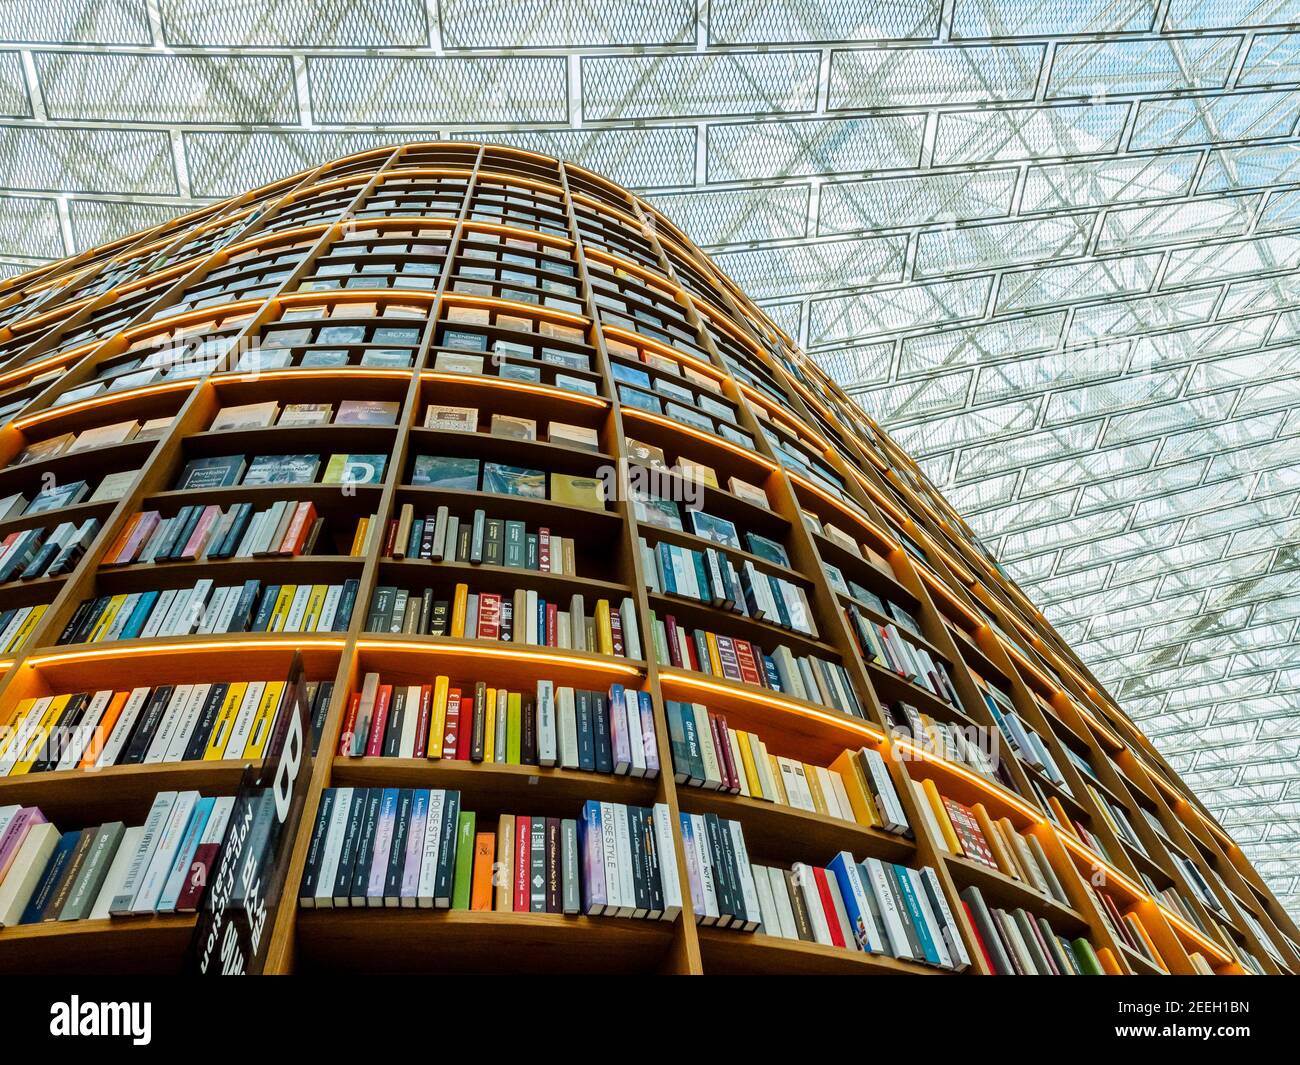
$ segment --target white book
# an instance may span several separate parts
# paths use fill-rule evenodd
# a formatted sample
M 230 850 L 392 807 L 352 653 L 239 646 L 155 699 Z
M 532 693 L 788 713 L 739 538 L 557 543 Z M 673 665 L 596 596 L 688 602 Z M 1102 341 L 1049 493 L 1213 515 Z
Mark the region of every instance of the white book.
M 829 930 L 828 919 L 835 919 L 833 914 L 826 914 L 819 893 L 813 871 L 809 866 L 803 863 L 795 863 L 793 867 L 798 887 L 803 897 L 809 917 L 811 929 L 816 942 L 825 945 L 834 945 Z
M 180 621 L 180 635 L 188 635 L 196 631 L 203 621 L 214 586 L 214 581 L 208 577 L 196 582 L 185 614 Z
M 172 600 L 158 630 L 157 635 L 162 636 L 178 635 L 188 619 L 188 612 L 189 604 L 194 592 L 194 588 L 176 589 L 176 595 Z
M 863 747 L 862 754 L 875 790 L 883 810 L 890 823 L 887 827 L 896 832 L 900 832 L 909 828 L 909 823 L 895 790 L 882 755 L 873 748 Z
M 943 923 L 943 937 L 949 951 L 954 968 L 961 970 L 970 967 L 971 961 L 962 938 L 935 871 L 927 866 L 921 869 L 920 873 L 926 884 L 928 897 L 937 917 Z
M 302 623 L 304 619 L 313 588 L 309 583 L 298 586 L 294 594 L 282 631 L 291 632 L 298 632 L 302 630 Z
M 315 625 L 314 632 L 328 632 L 332 631 L 343 588 L 342 584 L 330 584 L 327 589 L 320 613 Z
M 173 690 L 158 726 L 143 760 L 145 764 L 157 764 L 162 762 L 176 728 L 178 720 L 182 715 L 193 690 L 194 685 L 179 685 Z
M 788 940 L 798 940 L 799 937 L 792 904 L 783 871 L 775 867 L 767 870 L 777 915 L 779 919 L 779 931 L 775 933 Z
M 440 843 L 444 819 L 445 791 L 441 789 L 431 789 L 430 798 L 421 858 L 421 866 L 416 895 L 416 903 L 418 908 L 433 908 L 435 901 L 435 885 L 439 860 Z
M 334 807 L 331 812 L 315 886 L 315 895 L 309 899 L 300 899 L 301 904 L 308 907 L 333 908 L 333 888 L 337 875 L 343 842 L 350 814 L 354 791 L 349 786 L 335 789 Z
M 178 793 L 164 822 L 146 870 L 135 896 L 132 911 L 136 913 L 149 913 L 154 912 L 165 885 L 166 879 L 199 796 L 197 790 Z
M 399 757 L 406 758 L 411 758 L 415 756 L 415 742 L 419 724 L 421 707 L 422 689 L 420 685 L 410 685 L 407 689 L 406 705 L 398 751 Z
M 263 510 L 255 513 L 251 519 L 232 557 L 239 558 L 246 558 L 252 556 L 252 547 L 258 540 L 269 511 Z
M 840 773 L 830 769 L 826 770 L 827 778 L 835 794 L 840 811 L 840 817 L 844 820 L 851 822 L 855 821 L 855 816 Z
M 196 631 L 200 634 L 212 634 L 216 629 L 220 616 L 224 610 L 226 601 L 230 593 L 236 590 L 226 586 L 214 588 L 212 597 L 204 613 L 202 621 Z
M 867 858 L 863 863 L 870 875 L 867 885 L 875 897 L 882 924 L 888 937 L 890 953 L 903 960 L 917 960 L 911 949 L 898 908 L 894 888 L 890 882 L 892 875 L 884 866 L 880 859 Z
M 629 774 L 633 776 L 645 777 L 647 770 L 644 741 L 642 733 L 638 691 L 628 688 L 623 691 L 625 715 L 631 759 Z
M 0 652 L 6 651 L 16 635 L 25 619 L 27 612 L 19 610 L 0 633 Z
M 674 834 L 672 830 L 672 816 L 667 805 L 663 803 L 656 803 L 652 809 L 652 820 L 654 829 L 664 905 L 662 919 L 669 921 L 675 920 L 681 913 L 682 905 L 681 883 Z
M 708 716 L 707 707 L 699 703 L 690 704 L 695 720 L 705 772 L 705 786 L 716 791 L 722 787 L 721 768 L 712 728 Z
M 152 638 L 158 636 L 163 630 L 163 625 L 166 619 L 170 614 L 172 606 L 180 593 L 179 589 L 166 589 L 161 594 L 151 610 L 150 615 L 141 632 L 141 638 Z
M 578 737 L 576 703 L 572 687 L 563 686 L 555 689 L 555 698 L 558 740 L 558 763 L 561 768 L 576 770 L 579 766 Z
M 539 642 L 539 638 L 537 614 L 538 610 L 538 596 L 536 591 L 529 589 L 526 594 L 525 615 L 525 643 L 536 646 Z M 519 624 L 516 618 L 515 624 Z
M 553 681 L 539 680 L 537 687 L 537 744 L 539 765 L 549 767 L 557 764 L 557 744 L 558 744 L 554 685 Z
M 11 805 L 0 807 L 0 839 L 4 836 L 6 830 L 13 819 L 22 808 L 19 804 L 12 804 Z
M 771 883 L 767 868 L 755 865 L 751 869 L 758 897 L 761 922 L 758 931 L 769 935 L 780 936 L 780 926 L 771 887 Z
M 126 598 L 109 625 L 100 635 L 96 642 L 109 642 L 117 640 L 120 636 L 140 599 L 142 593 L 130 593 Z
M 110 917 L 110 905 L 122 886 L 129 867 L 139 848 L 140 841 L 145 830 L 144 826 L 137 826 L 126 829 L 107 871 L 99 892 L 88 915 L 88 919 L 104 919 Z
M 237 759 L 242 757 L 254 724 L 266 683 L 262 681 L 248 683 L 242 700 L 235 717 L 223 755 L 223 759 Z
M 636 610 L 631 597 L 625 597 L 619 609 L 622 625 L 625 655 L 629 659 L 638 660 L 642 658 L 642 649 L 639 632 L 639 625 Z
M 0 885 L 0 929 L 18 924 L 27 905 L 42 878 L 50 857 L 60 839 L 60 834 L 53 824 L 47 822 L 30 827 L 18 849 L 9 869 Z
M 73 735 L 66 740 L 62 755 L 56 767 L 57 770 L 68 770 L 76 768 L 94 736 L 97 724 L 113 695 L 113 690 L 104 690 L 94 693 L 85 713 L 73 730 Z
M 497 701 L 495 723 L 494 762 L 503 764 L 507 763 L 509 700 L 509 692 L 505 689 L 498 689 L 496 695 Z
M 243 586 L 233 586 L 230 590 L 218 614 L 216 613 L 212 631 L 216 633 L 229 633 L 237 609 L 243 596 Z
M 283 519 L 285 511 L 289 504 L 287 500 L 274 502 L 266 513 L 266 517 L 259 529 L 258 539 L 252 544 L 252 554 L 264 553 L 270 550 L 272 540 Z
M 96 769 L 114 765 L 121 754 L 124 746 L 132 731 L 137 718 L 153 690 L 147 686 L 132 689 L 114 726 L 95 762 Z
M 727 728 L 727 742 L 732 752 L 733 764 L 736 768 L 737 790 L 742 796 L 751 797 L 755 796 L 754 788 L 750 783 L 745 769 L 741 746 L 742 742 L 749 745 L 753 757 L 757 758 L 756 739 L 751 732 L 742 739 L 735 730 Z M 762 793 L 761 797 L 774 801 L 776 792 L 767 793 L 762 787 L 762 779 L 760 775 L 759 788 Z
M 813 766 L 813 770 L 817 778 L 829 816 L 841 819 L 852 819 L 840 808 L 838 795 L 832 781 L 830 771 L 820 766 Z
M 157 794 L 146 819 L 138 843 L 109 907 L 110 914 L 115 916 L 132 914 L 137 892 L 145 875 L 157 844 L 158 838 L 177 799 L 177 791 L 166 791 Z
M 162 760 L 166 762 L 179 762 L 184 760 L 184 755 L 194 731 L 197 726 L 212 688 L 212 684 L 199 684 L 194 686 L 189 699 L 177 720 L 177 724 Z
M 722 821 L 723 826 L 730 832 L 742 894 L 744 908 L 746 912 L 745 931 L 753 931 L 759 926 L 761 916 L 758 893 L 741 826 L 737 821 Z
M 53 699 L 50 695 L 36 700 L 28 710 L 12 739 L 0 757 L 0 776 L 8 775 L 19 761 L 23 760 L 25 753 L 34 741 L 40 742 L 39 727 Z
M 588 650 L 586 642 L 586 628 L 585 603 L 581 594 L 574 594 L 571 598 L 569 613 L 571 632 L 571 641 L 573 649 L 584 651 Z
M 751 733 L 751 749 L 756 765 L 764 793 L 776 801 L 780 793 L 775 780 L 772 765 L 772 759 L 764 743 Z
M 695 847 L 694 848 L 701 890 L 704 903 L 703 924 L 709 925 L 719 923 L 720 913 L 714 881 L 712 858 L 710 852 L 707 829 L 703 815 L 687 815 L 690 820 Z
M 635 880 L 632 865 L 631 840 L 627 822 L 626 807 L 622 804 L 610 804 L 616 844 L 616 857 L 620 904 L 616 916 L 645 916 L 645 910 L 636 907 Z

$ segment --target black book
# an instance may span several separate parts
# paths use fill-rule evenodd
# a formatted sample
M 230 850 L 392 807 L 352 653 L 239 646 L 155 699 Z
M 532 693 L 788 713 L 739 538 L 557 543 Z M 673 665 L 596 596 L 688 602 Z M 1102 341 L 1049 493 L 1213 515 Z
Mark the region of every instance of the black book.
M 281 585 L 269 585 L 261 595 L 251 622 L 246 631 L 256 632 L 265 631 L 271 620 L 275 604 L 279 596 Z
M 331 631 L 339 632 L 346 631 L 349 627 L 359 589 L 359 580 L 354 578 L 345 581 L 343 587 L 334 621 L 331 627 Z
M 329 823 L 337 796 L 337 789 L 327 788 L 323 791 L 312 835 L 299 892 L 299 901 L 310 906 L 314 905 L 314 899 Z
M 462 523 L 458 530 L 455 561 L 462 562 L 470 562 L 470 550 L 472 531 L 469 525 Z
M 433 609 L 433 592 L 432 588 L 425 588 L 421 596 L 420 603 L 420 611 L 417 631 L 422 634 L 428 633 Z
M 707 841 L 714 877 L 714 883 L 720 916 L 719 925 L 729 925 L 737 913 L 732 887 L 732 882 L 721 837 L 720 819 L 715 814 L 704 814 L 707 837 Z
M 386 757 L 396 757 L 399 753 L 404 716 L 406 712 L 406 698 L 407 692 L 405 686 L 395 685 L 392 696 L 392 704 L 385 729 L 382 747 L 382 754 Z
M 450 611 L 450 603 L 446 600 L 438 600 L 433 604 L 429 629 L 429 634 L 437 636 L 446 636 L 448 632 L 448 627 Z
M 648 877 L 651 899 L 651 917 L 656 920 L 662 917 L 664 910 L 664 895 L 662 881 L 662 870 L 656 841 L 652 809 L 641 807 L 641 837 L 644 841 L 648 860 Z
M 646 916 L 650 910 L 650 895 L 644 843 L 640 829 L 640 807 L 628 805 L 620 808 L 626 820 L 630 847 L 634 887 L 635 909 L 633 916 L 640 918 Z
M 610 730 L 610 705 L 608 697 L 602 692 L 594 691 L 589 693 L 591 698 L 592 710 L 593 741 L 595 768 L 598 773 L 613 773 L 612 740 Z
M 333 900 L 336 906 L 346 906 L 350 904 L 351 883 L 356 861 L 357 850 L 372 789 L 356 788 L 353 792 L 349 815 L 340 852 L 340 858 L 333 888 Z
M 504 642 L 513 642 L 513 625 L 514 621 L 513 610 L 513 599 L 508 595 L 503 595 L 500 603 L 499 622 L 499 641 Z
M 729 882 L 728 886 L 733 907 L 732 912 L 737 924 L 745 924 L 751 919 L 744 905 L 744 897 L 738 859 L 730 830 L 731 822 L 718 818 L 718 830 Z M 753 919 L 758 921 L 758 915 L 754 915 Z
M 245 535 L 253 514 L 253 507 L 251 503 L 246 502 L 235 505 L 231 522 L 216 550 L 209 552 L 209 558 L 222 559 L 233 557 Z
M 461 800 L 460 792 L 456 790 L 447 790 L 444 797 L 442 830 L 438 855 L 438 863 L 434 886 L 434 901 L 436 907 L 446 908 L 450 906 Z
M 387 632 L 393 606 L 396 596 L 396 588 L 391 586 L 379 586 L 374 591 L 369 612 L 367 616 L 366 627 L 366 632 Z
M 254 579 L 245 582 L 227 628 L 228 633 L 249 631 L 251 617 L 257 601 L 260 581 Z
M 486 521 L 483 557 L 485 563 L 500 566 L 504 564 L 504 521 L 500 519 L 491 519 Z
M 546 913 L 558 913 L 562 912 L 561 895 L 561 860 L 560 819 L 548 816 L 545 820 L 545 866 L 546 888 Z
M 61 645 L 73 642 L 87 614 L 91 611 L 96 600 L 82 600 L 76 609 L 61 633 L 57 642 Z M 4 620 L 6 624 L 14 611 L 7 611 Z
M 312 746 L 313 756 L 318 752 L 324 725 L 332 701 L 333 681 L 322 681 L 317 685 L 311 712 Z
M 546 912 L 546 818 L 534 817 L 530 819 L 529 858 L 529 912 Z
M 34 558 L 40 552 L 43 533 L 43 529 L 32 529 L 24 532 L 24 539 L 18 552 L 11 556 L 0 571 L 0 582 L 6 582 L 10 580 Z
M 485 754 L 486 709 L 486 683 L 481 681 L 476 683 L 473 706 L 470 753 L 470 760 L 474 762 L 482 762 Z
M 19 576 L 20 580 L 27 580 L 34 579 L 40 576 L 62 550 L 61 542 L 51 539 L 41 545 L 32 555 Z
M 75 633 L 71 642 L 82 643 L 86 641 L 109 605 L 112 597 L 102 596 L 94 599 L 90 608 L 83 617 L 80 625 Z
M 536 722 L 536 705 L 534 699 L 526 699 L 522 708 L 521 734 L 521 763 L 528 765 L 538 765 Z
M 596 771 L 595 748 L 592 701 L 593 692 L 578 690 L 575 694 L 575 705 L 577 725 L 579 768 L 589 772 Z
M 229 688 L 229 683 L 213 683 L 210 689 L 198 721 L 188 743 L 183 757 L 184 761 L 197 760 L 203 758 L 209 740 Z
M 386 875 L 383 901 L 385 906 L 399 906 L 400 902 L 407 838 L 409 833 L 415 788 L 404 788 L 399 791 L 397 810 Z
M 29 769 L 30 774 L 53 771 L 63 756 L 65 739 L 78 724 L 86 710 L 91 698 L 90 693 L 78 693 L 71 696 L 45 739 L 40 755 Z
M 352 906 L 365 906 L 370 871 L 373 861 L 379 815 L 384 789 L 380 788 L 368 789 L 366 805 L 357 842 L 357 846 L 350 887 L 347 893 Z
M 139 717 L 135 728 L 118 763 L 124 765 L 142 763 L 174 690 L 174 686 L 164 685 L 154 689 Z
M 47 573 L 53 577 L 72 570 L 83 556 L 90 543 L 96 538 L 102 524 L 99 519 L 90 519 L 82 528 L 66 545 Z
M 205 507 L 197 504 L 185 508 L 186 516 L 179 529 L 169 544 L 166 555 L 155 559 L 159 561 L 179 559 L 194 530 L 202 518 Z

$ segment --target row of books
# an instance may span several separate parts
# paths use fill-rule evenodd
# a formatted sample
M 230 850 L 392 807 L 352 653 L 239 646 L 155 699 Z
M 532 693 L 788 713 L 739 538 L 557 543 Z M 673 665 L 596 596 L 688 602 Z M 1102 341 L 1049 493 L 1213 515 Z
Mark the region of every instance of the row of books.
M 238 430 L 269 427 L 273 425 L 287 426 L 335 424 L 366 425 L 395 425 L 402 405 L 397 401 L 345 399 L 335 404 L 328 402 L 302 403 L 287 403 L 282 407 L 277 401 L 271 400 L 220 408 L 209 426 L 209 431 Z
M 249 502 L 227 506 L 193 504 L 182 507 L 175 515 L 165 518 L 155 509 L 134 514 L 102 557 L 102 566 L 175 561 L 309 555 L 316 551 L 325 523 L 312 502 L 285 500 L 258 510 Z M 359 546 L 354 534 L 353 550 Z
M 398 518 L 389 521 L 383 552 L 385 558 L 429 560 L 494 565 L 569 576 L 576 575 L 575 539 L 554 534 L 548 527 L 539 527 L 536 532 L 528 532 L 525 521 L 489 518 L 483 509 L 475 509 L 471 518 L 462 520 L 444 505 L 421 518 L 416 516 L 413 504 L 402 504 Z
M 1125 912 L 1116 901 L 1111 892 L 1084 879 L 1083 883 L 1114 940 L 1147 960 L 1162 971 L 1168 972 L 1169 968 L 1137 913 L 1132 910 Z
M 567 610 L 531 589 L 516 589 L 514 593 L 471 592 L 467 584 L 457 583 L 450 598 L 435 598 L 434 589 L 426 588 L 422 593 L 396 586 L 378 586 L 374 592 L 366 623 L 366 632 L 421 634 L 485 640 L 578 650 L 635 659 L 641 658 L 641 646 L 635 606 L 629 596 L 617 604 L 601 597 L 589 611 L 584 596 L 576 593 L 569 598 Z
M 680 783 L 760 799 L 905 835 L 911 829 L 881 754 L 872 748 L 843 752 L 829 768 L 770 753 L 765 744 L 756 734 L 730 728 L 724 715 L 710 710 L 702 704 L 667 701 L 665 705 L 676 781 Z
M 1038 837 L 1019 832 L 1008 818 L 994 819 L 981 802 L 968 806 L 940 793 L 933 780 L 913 781 L 917 796 L 918 806 L 940 848 L 951 854 L 968 858 L 1021 882 L 1065 907 L 1072 905 Z
M 186 463 L 174 485 L 175 490 L 211 489 L 241 485 L 247 486 L 316 483 L 323 463 L 325 468 L 319 483 L 337 485 L 364 485 L 382 483 L 388 459 L 388 454 L 332 454 L 326 459 L 317 454 L 262 454 L 248 460 L 242 455 L 216 456 L 193 459 Z
M 197 791 L 170 791 L 157 794 L 143 825 L 128 827 L 121 821 L 61 833 L 37 807 L 0 807 L 0 929 L 12 925 L 161 913 L 196 912 L 221 850 L 234 802 L 230 797 L 201 797 Z
M 49 604 L 36 604 L 34 605 L 0 610 L 0 654 L 7 654 L 15 651 L 24 646 L 39 621 L 47 609 Z
M 985 700 L 1001 733 L 1008 742 L 1013 754 L 1023 763 L 1037 770 L 1051 782 L 1069 792 L 1069 786 L 1051 752 L 1036 731 L 1024 723 L 1019 714 L 1009 707 L 1002 705 L 989 695 L 986 687 Z
M 187 588 L 125 593 L 84 600 L 73 614 L 60 637 L 59 644 L 108 642 L 127 639 L 242 632 L 342 632 L 348 629 L 360 582 L 354 578 L 339 584 L 266 585 L 260 580 L 247 580 L 241 585 L 215 586 L 212 579 L 204 578 Z
M 0 777 L 73 769 L 96 770 L 119 765 L 173 763 L 182 761 L 261 758 L 285 703 L 285 684 L 281 681 L 242 681 L 187 684 L 62 694 L 22 700 L 9 723 L 8 734 L 0 745 Z M 319 736 L 329 704 L 332 682 L 308 685 L 314 735 Z
M 913 744 L 944 759 L 967 767 L 984 777 L 1010 785 L 1010 778 L 1005 768 L 998 759 L 996 750 L 987 750 L 978 744 L 966 727 L 938 720 L 903 701 L 886 704 L 885 710 L 892 732 L 909 738 Z
M 961 890 L 960 895 L 986 966 L 994 975 L 1095 975 L 1116 974 L 1120 971 L 1111 953 L 1104 948 L 1096 952 L 1088 939 L 1081 937 L 1071 940 L 1055 932 L 1047 920 L 1029 913 L 1022 908 L 1006 909 L 988 905 L 979 889 L 973 885 Z
M 114 500 L 128 488 L 138 474 L 137 470 L 113 472 L 104 476 L 92 494 L 89 482 L 83 479 L 63 481 L 42 488 L 34 493 L 30 499 L 23 493 L 14 493 L 0 500 L 0 521 L 21 516 L 50 513 L 85 502 L 94 503 Z
M 174 421 L 171 415 L 143 422 L 132 420 L 88 428 L 75 433 L 69 432 L 29 443 L 10 460 L 8 467 L 18 467 L 64 455 L 85 451 L 96 450 L 135 440 L 158 439 Z
M 442 405 L 428 405 L 425 410 L 423 428 L 459 432 L 478 432 L 480 417 L 477 408 Z M 546 439 L 552 443 L 594 452 L 599 451 L 598 433 L 595 429 L 552 420 L 547 424 Z M 493 413 L 489 420 L 489 435 L 527 441 L 537 441 L 539 437 L 538 422 L 532 419 Z
M 414 456 L 409 484 L 413 486 L 459 491 L 481 491 L 485 493 L 543 500 L 594 510 L 605 510 L 605 482 L 597 477 L 566 474 L 493 462 L 482 462 L 474 457 L 423 455 Z
M 934 658 L 927 649 L 904 638 L 893 623 L 882 625 L 869 618 L 851 604 L 844 609 L 859 652 L 866 661 L 893 671 L 901 677 L 921 687 L 941 700 L 960 706 L 961 702 L 944 662 Z
M 722 551 L 710 548 L 698 551 L 660 540 L 652 550 L 644 538 L 641 542 L 647 585 L 654 593 L 677 595 L 777 625 L 816 638 L 818 631 L 806 593 L 801 586 L 758 569 L 751 560 L 742 560 L 738 565 Z
M 613 774 L 654 777 L 660 766 L 651 695 L 613 684 L 607 692 L 583 690 L 539 680 L 534 694 L 497 688 L 484 681 L 456 684 L 442 674 L 431 684 L 411 685 L 384 683 L 378 673 L 368 673 L 350 700 L 338 746 L 339 756 L 450 759 L 486 763 L 542 766 Z
M 661 619 L 651 611 L 652 645 L 658 664 L 703 673 L 733 681 L 762 687 L 806 701 L 825 705 L 847 714 L 863 717 L 863 710 L 847 672 L 841 664 L 812 656 L 796 656 L 782 644 L 768 654 L 751 641 L 680 625 L 672 614 Z
M 300 905 L 311 908 L 381 906 L 620 916 L 672 920 L 680 913 L 680 888 L 667 806 L 643 807 L 587 802 L 581 819 L 504 814 L 499 817 L 494 830 L 480 830 L 475 812 L 464 809 L 460 791 L 407 788 L 329 788 L 322 794 L 299 894 Z
M 89 518 L 82 522 L 61 522 L 51 531 L 43 527 L 35 527 L 10 533 L 0 540 L 0 583 L 16 580 L 28 580 L 46 576 L 54 577 L 67 573 L 74 568 L 98 533 L 102 523 L 98 518 Z

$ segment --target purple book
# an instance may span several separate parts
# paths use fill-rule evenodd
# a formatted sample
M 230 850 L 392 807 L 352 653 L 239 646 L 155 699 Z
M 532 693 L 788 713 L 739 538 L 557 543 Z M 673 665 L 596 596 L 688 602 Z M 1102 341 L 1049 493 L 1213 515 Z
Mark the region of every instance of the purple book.
M 430 799 L 430 792 L 426 789 L 420 789 L 415 792 L 412 809 L 411 820 L 406 842 L 406 851 L 404 861 L 400 904 L 405 907 L 415 907 L 416 903 Z
M 374 853 L 367 886 L 366 899 L 368 906 L 382 906 L 390 854 L 394 833 L 399 795 L 399 790 L 395 788 L 385 788 L 383 795 L 376 832 Z
M 0 838 L 0 881 L 4 878 L 16 856 L 28 832 L 32 827 L 46 822 L 46 818 L 38 807 L 28 807 L 18 810 Z
M 584 913 L 599 915 L 607 907 L 608 899 L 606 888 L 603 849 L 603 832 L 599 802 L 589 800 L 584 803 L 582 820 L 579 824 L 581 849 L 583 865 L 583 884 L 585 888 Z
M 640 718 L 646 766 L 646 777 L 653 777 L 658 775 L 660 767 L 654 722 L 653 705 L 649 692 L 641 691 L 639 695 Z

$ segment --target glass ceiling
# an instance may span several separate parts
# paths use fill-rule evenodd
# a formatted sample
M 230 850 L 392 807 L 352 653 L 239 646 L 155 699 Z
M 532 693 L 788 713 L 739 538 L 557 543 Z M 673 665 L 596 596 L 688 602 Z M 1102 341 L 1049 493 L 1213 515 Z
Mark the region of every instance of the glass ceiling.
M 894 432 L 1236 838 L 1294 912 L 1300 912 L 1300 276 L 1300 0 L 697 0 L 328 0 L 0 0 L 0 277 L 155 223 L 196 202 L 225 196 L 352 151 L 400 140 L 458 138 L 504 141 L 571 159 L 651 196 Z

